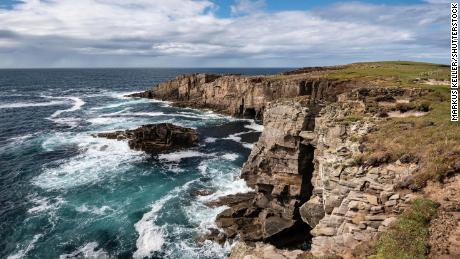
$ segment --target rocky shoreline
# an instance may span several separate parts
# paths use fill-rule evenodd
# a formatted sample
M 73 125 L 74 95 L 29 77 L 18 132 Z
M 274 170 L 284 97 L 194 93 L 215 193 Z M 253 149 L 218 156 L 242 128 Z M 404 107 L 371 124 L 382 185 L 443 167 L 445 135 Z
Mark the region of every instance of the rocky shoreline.
M 316 257 L 339 256 L 349 258 L 358 257 L 370 252 L 365 248 L 375 241 L 381 232 L 385 232 L 416 196 L 408 191 L 401 190 L 401 185 L 410 186 L 412 174 L 420 168 L 418 161 L 404 154 L 394 162 L 383 158 L 358 161 L 365 151 L 362 140 L 375 129 L 375 120 L 388 116 L 386 106 L 395 104 L 397 99 L 409 102 L 416 97 L 424 95 L 427 91 L 419 88 L 407 89 L 378 86 L 355 80 L 339 80 L 318 76 L 322 69 L 316 68 L 311 70 L 299 70 L 281 76 L 249 76 L 200 74 L 184 75 L 159 85 L 145 92 L 130 95 L 130 97 L 152 98 L 170 101 L 175 105 L 211 109 L 237 117 L 251 118 L 263 123 L 264 129 L 242 169 L 241 176 L 254 191 L 253 193 L 223 198 L 211 205 L 226 205 L 230 207 L 217 216 L 216 221 L 219 230 L 212 230 L 208 238 L 221 242 L 238 237 L 242 244 L 231 253 L 230 258 L 243 258 L 243 256 L 261 254 L 266 258 L 281 256 L 292 258 L 308 253 Z M 353 119 L 356 113 L 367 114 L 366 118 Z

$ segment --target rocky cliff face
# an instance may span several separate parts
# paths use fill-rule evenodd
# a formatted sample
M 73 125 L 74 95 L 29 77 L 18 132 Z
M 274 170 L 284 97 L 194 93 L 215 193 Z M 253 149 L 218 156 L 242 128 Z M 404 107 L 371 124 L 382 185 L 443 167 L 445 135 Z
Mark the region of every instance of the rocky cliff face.
M 173 80 L 162 83 L 145 92 L 129 95 L 132 97 L 138 97 L 151 98 L 172 101 L 179 106 L 186 106 L 198 108 L 207 108 L 238 117 L 253 118 L 251 119 L 262 120 L 265 108 L 270 101 L 283 98 L 289 98 L 309 95 L 313 101 L 321 99 L 331 98 L 332 101 L 336 95 L 333 93 L 342 91 L 347 87 L 351 85 L 356 85 L 357 82 L 326 79 L 322 78 L 282 78 L 282 75 L 274 76 L 251 76 L 200 74 L 192 74 L 180 76 Z
M 307 200 L 312 189 L 310 181 L 313 169 L 313 148 L 308 142 L 309 133 L 311 133 L 313 118 L 318 109 L 314 106 L 309 106 L 309 98 L 299 98 L 282 101 L 276 101 L 268 105 L 264 118 L 264 130 L 259 140 L 252 150 L 248 160 L 243 167 L 241 177 L 245 179 L 249 186 L 255 189 L 255 194 L 250 200 L 233 205 L 217 216 L 217 224 L 224 229 L 229 238 L 238 234 L 244 241 L 266 241 L 284 247 L 300 245 L 308 238 L 309 226 L 301 220 L 298 209 L 301 204 Z
M 314 135 L 314 145 L 315 149 L 314 168 L 312 179 L 313 190 L 310 199 L 299 209 L 303 220 L 313 227 L 312 236 L 311 253 L 316 256 L 339 255 L 347 255 L 362 243 L 374 240 L 378 232 L 383 231 L 395 220 L 395 216 L 406 206 L 406 201 L 410 201 L 412 195 L 402 196 L 396 192 L 398 184 L 402 182 L 417 169 L 417 164 L 399 162 L 380 165 L 376 162 L 372 165 L 359 163 L 357 159 L 362 153 L 362 147 L 359 140 L 372 130 L 373 124 L 368 121 L 344 122 L 348 115 L 356 109 L 366 109 L 361 96 L 358 91 L 342 96 L 341 100 L 324 108 L 316 119 Z M 350 96 L 359 96 L 360 98 L 350 100 Z
M 151 90 L 131 96 L 153 98 L 172 101 L 177 105 L 214 109 L 234 116 L 253 118 L 264 122 L 264 130 L 242 169 L 241 176 L 255 192 L 247 194 L 231 196 L 217 201 L 214 205 L 226 204 L 230 207 L 217 216 L 216 223 L 222 232 L 213 231 L 214 238 L 220 240 L 237 237 L 249 244 L 257 244 L 255 249 L 245 249 L 245 253 L 263 253 L 266 249 L 284 254 L 270 246 L 264 248 L 260 241 L 270 243 L 278 248 L 309 248 L 314 256 L 339 255 L 353 257 L 354 250 L 372 240 L 395 221 L 395 216 L 405 208 L 414 195 L 395 191 L 399 185 L 407 181 L 408 177 L 419 168 L 411 159 L 401 159 L 393 163 L 374 161 L 364 163 L 358 159 L 363 153 L 362 139 L 374 128 L 373 120 L 389 115 L 379 111 L 379 107 L 395 101 L 394 97 L 409 99 L 422 94 L 422 90 L 374 87 L 367 88 L 354 81 L 304 77 L 290 77 L 282 79 L 273 76 L 261 77 L 224 76 L 203 74 L 194 74 L 181 77 L 159 85 Z M 356 112 L 372 114 L 368 119 L 350 119 Z
M 348 121 L 347 118 L 356 111 L 365 111 L 369 104 L 368 100 L 380 96 L 409 96 L 421 93 L 417 91 L 401 91 L 389 88 L 373 89 L 358 88 L 349 90 L 337 96 L 337 102 L 329 103 L 319 101 L 313 102 L 307 96 L 270 102 L 264 116 L 264 130 L 242 170 L 241 176 L 255 191 L 254 198 L 243 203 L 233 204 L 217 217 L 217 223 L 231 237 L 238 234 L 243 241 L 250 242 L 262 241 L 274 244 L 277 248 L 300 247 L 311 241 L 311 252 L 314 256 L 349 255 L 359 246 L 374 240 L 379 232 L 386 230 L 413 197 L 411 194 L 404 196 L 396 192 L 397 186 L 418 169 L 418 165 L 405 160 L 380 165 L 377 160 L 369 164 L 357 162 L 357 158 L 362 154 L 363 148 L 359 140 L 374 128 L 370 120 Z

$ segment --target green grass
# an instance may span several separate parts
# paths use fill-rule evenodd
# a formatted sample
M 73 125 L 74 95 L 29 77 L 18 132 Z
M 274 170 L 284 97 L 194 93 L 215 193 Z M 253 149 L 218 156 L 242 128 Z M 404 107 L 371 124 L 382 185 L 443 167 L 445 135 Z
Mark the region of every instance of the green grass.
M 426 199 L 416 199 L 413 203 L 410 208 L 403 213 L 398 219 L 396 223 L 386 232 L 381 235 L 377 243 L 376 251 L 376 255 L 370 257 L 373 259 L 418 259 L 427 258 L 426 255 L 428 251 L 427 245 L 427 241 L 429 234 L 429 224 L 432 218 L 434 218 L 436 214 L 437 204 L 430 200 Z
M 459 123 L 450 122 L 450 104 L 449 100 L 450 96 L 449 86 L 425 86 L 433 91 L 426 95 L 414 101 L 416 109 L 424 109 L 428 106 L 430 111 L 427 115 L 419 117 L 395 118 L 388 118 L 378 122 L 377 130 L 371 133 L 367 136 L 366 145 L 367 148 L 365 156 L 369 157 L 376 154 L 391 154 L 393 162 L 406 153 L 417 156 L 420 160 L 421 165 L 419 170 L 414 177 L 415 185 L 420 188 L 424 186 L 428 180 L 438 179 L 443 177 L 446 172 L 453 164 L 460 154 L 460 134 L 458 134 L 460 127 Z
M 334 70 L 327 73 L 326 77 L 340 79 L 351 79 L 376 82 L 382 85 L 403 86 L 411 86 L 415 84 L 415 79 L 427 80 L 425 79 L 444 80 L 448 80 L 450 73 L 448 66 L 444 65 L 420 62 L 398 61 L 385 61 L 383 62 L 376 62 L 356 63 L 344 66 L 344 69 Z

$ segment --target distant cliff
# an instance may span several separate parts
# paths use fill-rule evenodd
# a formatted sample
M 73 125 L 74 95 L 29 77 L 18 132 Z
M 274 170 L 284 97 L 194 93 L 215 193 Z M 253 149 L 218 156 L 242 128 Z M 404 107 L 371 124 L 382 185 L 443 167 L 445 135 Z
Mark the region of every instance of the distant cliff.
M 249 118 L 261 121 L 263 117 L 264 110 L 269 102 L 277 99 L 290 98 L 300 96 L 311 96 L 311 101 L 324 100 L 329 100 L 333 101 L 336 97 L 336 93 L 344 91 L 348 86 L 353 86 L 357 83 L 349 80 L 336 80 L 320 78 L 297 78 L 284 75 L 270 76 L 250 76 L 228 75 L 202 74 L 192 74 L 190 75 L 182 75 L 173 80 L 162 83 L 145 92 L 129 95 L 132 97 L 141 97 L 172 101 L 178 106 L 185 106 L 199 108 L 208 108 L 237 117 Z

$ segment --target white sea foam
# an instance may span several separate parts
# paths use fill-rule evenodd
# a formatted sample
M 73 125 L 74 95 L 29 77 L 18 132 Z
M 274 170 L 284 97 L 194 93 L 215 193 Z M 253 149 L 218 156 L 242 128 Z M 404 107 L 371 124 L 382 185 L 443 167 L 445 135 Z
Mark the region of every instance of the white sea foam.
M 250 149 L 252 149 L 254 145 L 255 144 L 249 143 L 242 143 L 243 147 Z
M 205 139 L 205 142 L 208 143 L 212 143 L 216 142 L 217 138 L 209 137 Z
M 105 205 L 100 207 L 83 204 L 83 205 L 80 206 L 76 208 L 76 211 L 84 213 L 90 213 L 98 215 L 105 215 L 110 212 L 111 212 L 115 211 L 109 206 L 107 206 Z
M 96 248 L 100 245 L 96 242 L 90 242 L 80 247 L 76 250 L 70 254 L 64 254 L 59 256 L 59 259 L 81 258 L 100 259 L 107 259 L 111 258 L 107 252 L 102 249 L 98 249 Z
M 260 132 L 262 132 L 264 128 L 264 126 L 259 124 L 255 123 L 255 121 L 251 120 L 251 123 L 249 125 L 245 125 L 244 127 L 250 129 Z
M 35 133 L 27 134 L 14 137 L 9 138 L 8 141 L 9 142 L 16 145 L 21 144 L 33 137 L 36 135 L 34 134 L 38 134 L 37 132 Z
M 51 164 L 46 164 L 41 174 L 33 179 L 33 183 L 38 186 L 45 189 L 64 189 L 82 185 L 96 183 L 109 177 L 115 177 L 116 175 L 132 167 L 134 162 L 140 161 L 146 157 L 145 153 L 131 150 L 126 142 L 101 138 L 94 138 L 87 134 L 81 134 L 74 136 L 67 134 L 57 134 L 46 141 L 41 145 L 47 150 L 53 150 L 62 145 L 76 145 L 80 151 L 79 155 L 60 161 L 59 165 Z
M 169 153 L 164 154 L 160 154 L 158 157 L 160 160 L 164 160 L 168 162 L 180 162 L 180 160 L 185 158 L 200 157 L 210 156 L 212 154 L 206 154 L 198 151 L 190 150 L 183 150 L 185 151 L 180 151 Z
M 234 133 L 236 134 L 232 134 L 225 138 L 223 139 L 233 140 L 231 141 L 239 142 L 240 144 L 241 140 L 241 137 L 239 135 L 243 134 L 241 133 Z
M 120 114 L 122 114 L 132 109 L 132 107 L 128 107 L 126 108 L 125 108 L 119 111 L 109 113 L 105 113 L 100 116 L 104 117 L 107 117 L 116 116 Z
M 0 105 L 0 109 L 15 108 L 35 107 L 55 106 L 67 104 L 63 101 L 51 101 L 49 102 L 35 102 L 31 103 L 25 102 L 21 102 L 9 103 Z
M 14 254 L 8 256 L 7 259 L 20 259 L 25 257 L 30 250 L 34 248 L 35 244 L 43 235 L 44 234 L 36 234 L 32 239 L 26 246 L 25 248 L 21 249 L 17 252 Z
M 52 199 L 41 197 L 34 197 L 31 201 L 33 202 L 35 206 L 29 209 L 27 213 L 34 214 L 59 208 L 65 201 L 62 197 L 58 197 L 54 199 Z
M 223 139 L 231 140 L 239 143 L 242 144 L 243 147 L 250 149 L 252 149 L 254 144 L 245 142 L 242 142 L 242 138 L 239 136 L 241 135 L 249 133 L 250 132 L 241 132 L 239 133 L 232 134 L 225 138 Z M 253 131 L 249 131 L 251 132 Z
M 77 97 L 52 97 L 50 98 L 59 99 L 64 99 L 73 101 L 73 106 L 70 108 L 62 110 L 59 110 L 53 113 L 50 117 L 50 118 L 54 118 L 58 116 L 63 113 L 71 112 L 79 110 L 85 103 L 81 98 Z
M 231 164 L 227 165 L 220 160 L 216 158 L 207 160 L 200 163 L 198 167 L 199 171 L 205 176 L 211 177 L 211 183 L 214 188 L 218 191 L 208 196 L 201 196 L 197 199 L 203 201 L 208 201 L 216 199 L 216 198 L 232 194 L 241 193 L 246 193 L 253 190 L 247 186 L 246 182 L 238 177 L 239 173 L 239 169 L 235 167 Z
M 119 116 L 141 116 L 152 117 L 156 117 L 166 115 L 164 112 L 131 112 L 129 113 L 120 113 L 116 115 Z
M 137 249 L 133 255 L 133 258 L 142 258 L 151 256 L 155 251 L 159 251 L 162 247 L 165 241 L 164 236 L 164 230 L 159 226 L 155 225 L 156 220 L 159 212 L 167 202 L 176 197 L 185 190 L 189 188 L 190 184 L 191 184 L 197 180 L 193 180 L 181 186 L 175 188 L 166 195 L 151 205 L 151 210 L 143 215 L 142 219 L 135 224 L 134 226 L 139 235 L 136 244 Z
M 222 159 L 223 157 L 224 159 L 232 161 L 236 160 L 239 156 L 238 154 L 234 153 L 230 153 L 222 155 Z
M 70 117 L 66 117 L 68 118 L 48 118 L 51 120 L 55 123 L 59 124 L 66 125 L 72 128 L 76 127 L 80 124 L 81 120 L 80 118 Z

